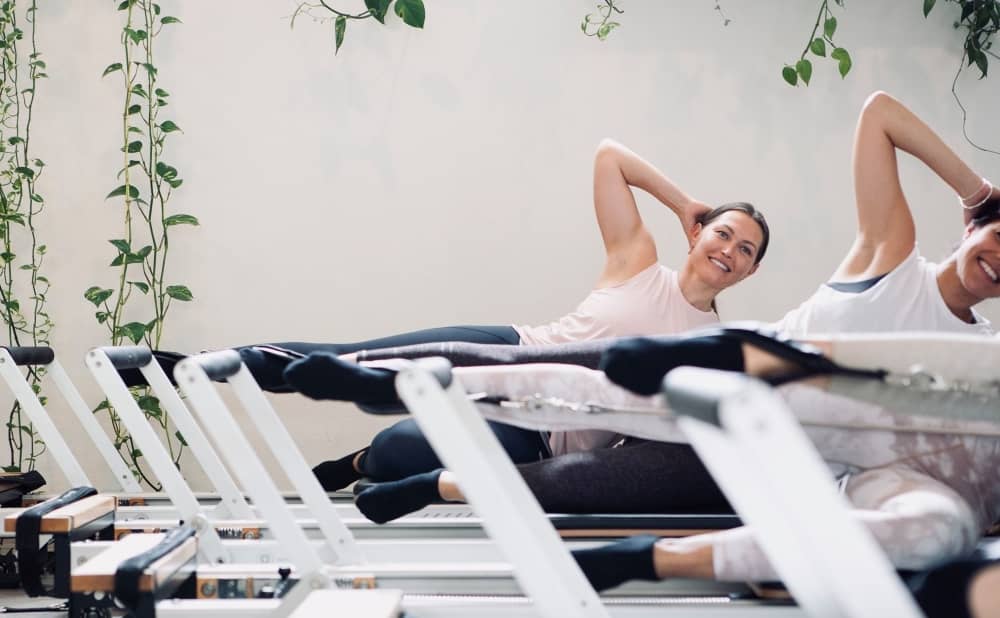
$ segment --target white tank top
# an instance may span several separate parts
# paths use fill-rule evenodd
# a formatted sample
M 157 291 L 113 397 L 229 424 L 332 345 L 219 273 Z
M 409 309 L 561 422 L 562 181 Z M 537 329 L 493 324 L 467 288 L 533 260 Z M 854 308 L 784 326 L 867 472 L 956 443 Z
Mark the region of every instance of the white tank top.
M 690 304 L 680 291 L 677 272 L 659 264 L 653 264 L 624 282 L 611 287 L 594 289 L 577 307 L 573 312 L 557 320 L 542 326 L 514 326 L 523 345 L 554 344 L 613 337 L 671 334 L 718 322 L 718 315 L 712 311 L 701 311 Z
M 800 338 L 815 334 L 834 333 L 924 331 L 938 331 L 971 334 L 992 334 L 993 329 L 987 320 L 973 310 L 975 323 L 966 323 L 953 314 L 946 305 L 937 283 L 937 266 L 924 260 L 916 246 L 905 260 L 873 286 L 859 293 L 842 292 L 824 284 L 808 299 L 797 308 L 789 312 L 773 326 L 790 337 Z
M 523 345 L 555 344 L 614 337 L 672 334 L 719 322 L 717 314 L 712 311 L 701 311 L 690 304 L 680 291 L 677 272 L 659 264 L 654 264 L 616 286 L 592 290 L 572 313 L 543 326 L 514 326 Z M 567 431 L 550 433 L 549 445 L 553 455 L 585 451 L 610 446 L 621 438 L 618 433 L 600 430 Z

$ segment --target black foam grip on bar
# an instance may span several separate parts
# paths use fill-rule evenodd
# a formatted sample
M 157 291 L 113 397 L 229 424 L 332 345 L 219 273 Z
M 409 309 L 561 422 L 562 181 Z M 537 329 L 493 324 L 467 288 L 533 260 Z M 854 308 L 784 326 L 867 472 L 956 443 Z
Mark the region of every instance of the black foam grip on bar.
M 452 370 L 452 365 L 450 361 L 443 357 L 431 357 L 420 359 L 415 361 L 420 367 L 430 372 L 443 388 L 447 388 L 451 385 L 453 377 Z
M 52 363 L 55 359 L 53 350 L 48 346 L 30 347 L 13 346 L 15 347 L 5 347 L 16 365 L 20 366 L 29 365 L 46 365 Z
M 150 349 L 144 346 L 110 346 L 99 348 L 108 358 L 116 370 L 135 369 L 140 368 L 145 366 L 151 362 L 153 357 Z
M 670 371 L 663 380 L 663 391 L 671 409 L 677 414 L 693 417 L 719 427 L 719 406 L 721 401 L 746 389 L 753 378 L 740 373 L 685 366 Z
M 242 360 L 239 352 L 232 350 L 223 350 L 213 352 L 203 353 L 190 358 L 199 365 L 211 380 L 216 381 L 221 381 L 226 379 L 237 373 L 242 365 Z
M 133 610 L 137 608 L 141 593 L 140 584 L 144 571 L 156 562 L 179 548 L 190 538 L 195 536 L 195 529 L 189 525 L 184 525 L 170 531 L 157 545 L 145 552 L 132 557 L 122 562 L 116 570 L 114 578 L 114 598 L 128 609 Z
M 43 517 L 54 510 L 98 493 L 95 488 L 83 486 L 71 489 L 56 497 L 23 511 L 17 518 L 15 528 L 15 547 L 17 554 L 18 571 L 24 591 L 31 597 L 41 596 L 49 593 L 41 580 L 43 568 L 47 553 L 40 548 L 40 530 Z

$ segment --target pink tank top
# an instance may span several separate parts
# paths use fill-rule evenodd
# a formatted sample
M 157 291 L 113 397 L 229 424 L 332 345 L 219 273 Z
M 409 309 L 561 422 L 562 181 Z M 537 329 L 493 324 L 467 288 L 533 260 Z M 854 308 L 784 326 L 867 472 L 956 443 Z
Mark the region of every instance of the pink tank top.
M 711 311 L 701 311 L 690 304 L 681 293 L 677 272 L 659 264 L 654 264 L 616 286 L 592 290 L 573 312 L 557 320 L 542 326 L 514 326 L 522 345 L 555 344 L 603 338 L 677 333 L 718 322 L 718 315 Z
M 673 334 L 719 322 L 717 313 L 701 311 L 690 304 L 682 294 L 676 272 L 659 264 L 654 264 L 624 282 L 612 287 L 595 289 L 569 314 L 548 324 L 536 327 L 514 325 L 522 345 L 551 344 L 615 337 Z M 553 456 L 610 446 L 621 438 L 617 433 L 599 430 L 552 432 L 549 443 Z

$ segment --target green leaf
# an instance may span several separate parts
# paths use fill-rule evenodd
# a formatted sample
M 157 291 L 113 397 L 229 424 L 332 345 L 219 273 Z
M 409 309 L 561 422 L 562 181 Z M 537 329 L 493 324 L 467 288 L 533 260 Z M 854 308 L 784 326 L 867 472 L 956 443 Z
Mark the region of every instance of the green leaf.
M 812 73 L 812 63 L 807 59 L 801 59 L 796 64 L 795 71 L 807 87 L 808 86 Z
M 140 290 L 144 294 L 148 293 L 149 289 L 149 285 L 147 283 L 139 281 L 129 281 L 128 283 L 134 286 Z
M 816 55 L 822 57 L 826 57 L 826 47 L 825 43 L 823 39 L 816 37 L 810 45 L 810 50 Z
M 385 15 L 392 0 L 365 0 L 365 5 L 375 19 L 384 24 Z
M 162 411 L 159 400 L 157 397 L 149 395 L 144 395 L 137 398 L 137 404 L 139 408 L 151 416 L 158 417 L 162 415 Z
M 139 113 L 143 110 L 140 104 L 134 104 L 129 106 L 126 111 L 126 115 L 131 115 Z
M 343 16 L 338 16 L 336 20 L 334 29 L 335 33 L 335 53 L 339 52 L 340 47 L 343 43 L 346 27 L 347 19 Z
M 597 35 L 598 39 L 602 41 L 606 39 L 613 29 L 619 26 L 621 24 L 618 22 L 609 22 L 602 25 L 598 30 Z
M 934 7 L 936 0 L 924 0 L 923 5 L 923 13 L 926 18 Z
M 159 125 L 163 132 L 167 133 L 175 131 L 179 131 L 181 129 L 173 121 L 167 120 Z
M 28 178 L 32 178 L 35 176 L 35 172 L 31 168 L 22 166 L 20 167 L 15 167 L 14 171 L 17 173 L 22 175 Z
M 23 143 L 24 139 L 18 136 L 12 136 L 7 140 L 10 145 L 15 145 L 19 143 Z
M 147 257 L 151 253 L 152 249 L 152 245 L 146 245 L 139 250 L 136 254 L 138 257 L 143 258 Z
M 988 65 L 988 58 L 986 54 L 980 51 L 977 51 L 974 60 L 981 73 L 980 79 L 987 77 Z
M 181 20 L 175 17 L 171 16 L 165 16 L 161 19 L 161 23 L 164 24 L 178 23 L 182 23 Z
M 179 430 L 175 432 L 175 437 L 177 438 L 181 445 L 186 446 L 188 446 L 188 444 Z
M 193 300 L 193 296 L 190 290 L 185 285 L 174 285 L 165 287 L 167 296 L 180 301 L 189 301 Z
M 849 54 L 847 50 L 843 48 L 837 47 L 831 53 L 831 58 L 838 61 L 838 66 L 839 72 L 842 78 L 849 72 L 852 66 L 852 62 Z
M 114 239 L 108 241 L 114 246 L 122 253 L 130 253 L 131 249 L 129 244 L 126 240 L 122 239 Z
M 104 311 L 100 311 L 94 314 L 99 324 L 103 324 L 110 317 L 110 313 Z
M 135 153 L 140 151 L 143 147 L 143 143 L 137 140 L 129 143 L 126 148 L 126 152 L 131 153 Z
M 108 65 L 101 75 L 103 77 L 113 72 L 122 70 L 123 66 L 121 63 L 115 63 Z
M 84 298 L 99 307 L 105 300 L 112 296 L 114 290 L 108 289 L 103 289 L 97 286 L 92 286 L 85 291 Z
M 114 197 L 126 195 L 126 190 L 128 193 L 128 197 L 135 199 L 139 197 L 139 191 L 137 187 L 133 185 L 121 185 L 115 189 L 106 196 L 106 200 Z
M 169 93 L 163 89 L 161 88 L 155 88 L 154 92 L 158 98 L 159 97 L 164 98 L 169 97 Z
M 796 70 L 792 67 L 786 65 L 782 70 L 782 77 L 789 85 L 796 86 L 798 81 Z
M 141 342 L 146 331 L 144 324 L 137 322 L 132 322 L 118 327 L 116 334 L 121 336 L 125 336 L 135 344 L 139 344 Z
M 396 0 L 394 8 L 395 13 L 408 25 L 413 27 L 422 29 L 425 21 L 425 8 L 422 0 Z
M 7 263 L 12 262 L 16 257 L 16 255 L 7 251 L 3 251 L 5 252 L 0 252 L 0 261 Z
M 136 2 L 136 0 L 124 0 L 124 1 L 120 3 L 117 9 L 118 11 L 126 10 Z
M 200 224 L 197 218 L 191 215 L 185 214 L 177 214 L 166 217 L 164 220 L 164 225 L 169 226 L 187 224 L 196 226 Z

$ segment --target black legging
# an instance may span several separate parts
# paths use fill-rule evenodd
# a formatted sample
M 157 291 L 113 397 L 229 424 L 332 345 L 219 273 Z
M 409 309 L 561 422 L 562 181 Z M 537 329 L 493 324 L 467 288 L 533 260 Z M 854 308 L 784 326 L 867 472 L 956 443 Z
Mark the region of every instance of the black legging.
M 440 468 L 442 464 L 413 419 L 405 419 L 378 433 L 360 459 L 358 467 L 365 476 L 378 481 L 392 481 Z M 549 456 L 548 445 L 541 432 L 496 422 L 488 421 L 490 428 L 514 463 L 536 462 Z
M 395 480 L 442 467 L 441 463 L 413 420 L 406 419 L 378 433 L 359 462 L 359 467 L 365 475 L 380 481 Z M 341 355 L 369 350 L 443 342 L 459 342 L 508 346 L 517 346 L 521 340 L 515 329 L 510 326 L 470 325 L 433 328 L 353 343 L 329 343 L 285 342 L 269 344 L 304 354 L 320 351 Z M 524 429 L 500 423 L 489 422 L 491 429 L 516 464 L 536 461 L 548 455 L 548 446 L 543 436 L 537 431 Z M 255 350 L 253 346 L 237 347 L 245 364 L 262 388 L 275 393 L 292 392 L 282 376 L 287 360 Z
M 518 466 L 519 472 L 546 512 L 557 513 L 632 513 L 731 512 L 731 508 L 710 474 L 689 445 L 628 438 L 621 446 L 568 454 Z
M 472 325 L 441 327 L 409 332 L 386 337 L 351 343 L 331 343 L 285 342 L 269 344 L 304 354 L 319 351 L 329 352 L 337 355 L 353 353 L 363 350 L 398 347 L 440 342 L 463 342 L 515 346 L 519 344 L 520 338 L 513 326 Z M 293 392 L 283 379 L 283 371 L 288 361 L 254 349 L 255 345 L 235 347 L 240 354 L 245 365 L 263 389 L 275 393 Z

